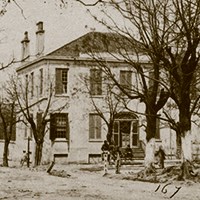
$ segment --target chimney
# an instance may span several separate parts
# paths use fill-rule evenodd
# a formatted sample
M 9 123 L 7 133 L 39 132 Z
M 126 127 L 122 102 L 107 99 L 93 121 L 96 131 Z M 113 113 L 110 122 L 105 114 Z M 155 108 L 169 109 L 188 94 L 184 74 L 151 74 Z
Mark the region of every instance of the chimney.
M 28 59 L 30 55 L 30 50 L 29 43 L 30 41 L 28 37 L 28 33 L 27 30 L 24 34 L 24 38 L 21 42 L 22 44 L 22 56 L 21 57 L 22 61 L 28 60 Z
M 39 22 L 36 24 L 38 28 L 38 30 L 36 32 L 36 56 L 41 56 L 44 52 L 44 32 L 45 32 L 43 28 L 43 22 L 39 21 L 41 22 Z

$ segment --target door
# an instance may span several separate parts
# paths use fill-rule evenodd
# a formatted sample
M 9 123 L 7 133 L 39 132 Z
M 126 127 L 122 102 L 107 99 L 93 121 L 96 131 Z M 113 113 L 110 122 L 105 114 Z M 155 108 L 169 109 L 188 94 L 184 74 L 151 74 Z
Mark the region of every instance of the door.
M 121 141 L 120 146 L 123 147 L 127 147 L 127 145 L 130 145 L 130 135 L 131 125 L 131 121 L 123 120 L 125 121 L 120 121 L 120 135 Z
M 115 145 L 119 146 L 124 148 L 128 146 L 126 145 L 130 145 L 130 147 L 137 147 L 139 143 L 138 126 L 138 120 L 119 120 L 114 122 L 113 135 L 113 139 L 115 143 Z
M 139 143 L 138 130 L 138 120 L 133 120 L 131 123 L 131 131 L 130 136 L 131 134 L 130 141 L 130 146 L 133 147 L 137 147 Z
M 113 134 L 112 138 L 114 142 L 115 145 L 120 146 L 120 132 L 119 125 L 119 121 L 115 121 L 114 124 L 113 130 Z

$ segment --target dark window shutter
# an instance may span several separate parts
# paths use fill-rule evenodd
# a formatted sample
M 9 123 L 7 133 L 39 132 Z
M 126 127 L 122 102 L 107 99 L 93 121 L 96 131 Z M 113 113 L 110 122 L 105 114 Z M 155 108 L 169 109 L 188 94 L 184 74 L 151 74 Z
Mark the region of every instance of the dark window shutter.
M 89 116 L 89 137 L 90 139 L 94 139 L 94 116 L 95 115 L 91 114 Z
M 133 121 L 132 124 L 132 131 L 133 133 L 137 133 L 138 131 L 138 121 Z
M 41 113 L 37 113 L 37 128 L 41 128 L 42 118 L 42 113 L 40 112 Z M 40 139 L 40 135 L 38 135 L 39 137 Z M 40 132 L 39 131 L 39 133 L 40 133 Z
M 15 123 L 13 124 L 12 125 L 12 131 L 11 140 L 14 141 L 16 140 L 16 123 Z M 16 122 L 16 115 L 17 114 L 13 113 L 13 121 Z
M 97 70 L 96 73 L 97 87 L 97 94 L 100 95 L 102 94 L 102 71 L 101 70 Z
M 66 139 L 69 140 L 69 123 L 68 114 L 65 114 L 66 120 Z
M 156 121 L 156 130 L 155 137 L 156 139 L 160 139 L 160 119 L 157 118 Z
M 58 94 L 62 94 L 62 69 L 56 69 L 56 78 L 55 93 Z
M 0 140 L 3 140 L 4 138 L 4 132 L 2 120 L 0 117 Z
M 100 116 L 96 115 L 97 129 L 96 135 L 96 139 L 101 139 L 101 120 Z
M 151 71 L 149 73 L 149 87 L 150 89 L 153 85 L 154 81 L 154 73 L 155 72 Z
M 91 69 L 90 72 L 90 93 L 91 95 L 95 95 L 95 73 L 94 69 Z
M 128 89 L 131 89 L 132 83 L 132 72 L 131 71 L 127 71 L 127 85 Z
M 132 84 L 132 72 L 130 71 L 120 71 L 120 84 L 127 89 L 130 89 Z
M 43 69 L 41 67 L 40 72 L 40 94 L 44 93 L 43 92 Z
M 11 134 L 11 140 L 14 141 L 16 140 L 16 124 L 13 124 L 12 127 L 12 134 L 11 132 L 12 136 Z
M 41 126 L 42 120 L 42 113 L 40 112 L 41 113 L 37 113 L 37 127 L 40 126 Z
M 126 79 L 125 72 L 124 71 L 120 71 L 120 83 L 123 87 L 125 84 Z
M 54 141 L 56 136 L 56 115 L 55 114 L 51 114 L 50 117 L 50 140 Z

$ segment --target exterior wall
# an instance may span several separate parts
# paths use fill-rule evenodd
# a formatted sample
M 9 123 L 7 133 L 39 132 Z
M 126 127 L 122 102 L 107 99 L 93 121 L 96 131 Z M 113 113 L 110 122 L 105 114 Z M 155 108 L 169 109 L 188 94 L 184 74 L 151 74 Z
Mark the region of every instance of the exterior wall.
M 89 140 L 89 113 L 95 113 L 95 112 L 83 81 L 82 77 L 89 77 L 89 71 L 91 66 L 95 66 L 95 63 L 86 63 L 67 61 L 43 61 L 20 71 L 19 75 L 23 77 L 27 74 L 34 72 L 34 97 L 30 99 L 33 102 L 38 100 L 44 97 L 48 97 L 49 83 L 52 82 L 55 86 L 55 68 L 68 68 L 68 93 L 63 95 L 56 95 L 53 97 L 52 104 L 49 114 L 55 111 L 60 107 L 67 103 L 66 107 L 61 111 L 68 114 L 70 131 L 69 129 L 69 142 L 65 139 L 56 139 L 55 141 L 51 141 L 49 135 L 50 124 L 48 124 L 46 128 L 45 142 L 44 142 L 42 162 L 44 163 L 48 163 L 53 160 L 53 155 L 55 154 L 63 156 L 63 162 L 74 162 L 87 163 L 89 154 L 101 154 L 101 145 L 106 138 L 107 128 L 104 123 L 102 127 L 102 135 L 101 139 L 95 140 Z M 162 144 L 167 154 L 176 154 L 176 134 L 166 126 L 165 126 L 160 129 L 160 140 L 158 141 L 158 145 Z M 23 123 L 17 126 L 17 140 L 15 144 L 15 150 L 13 155 L 13 159 L 19 159 L 19 155 L 21 155 L 23 151 L 27 149 L 27 138 L 24 138 L 25 127 Z M 144 104 L 139 102 L 139 100 L 134 100 L 129 103 L 130 108 L 144 114 L 145 108 Z M 129 70 L 128 66 L 121 64 L 113 64 L 112 69 L 118 79 L 120 69 Z M 44 76 L 43 81 L 43 93 L 41 96 L 38 92 L 39 86 L 39 71 L 42 67 Z M 32 111 L 34 116 L 36 117 L 36 113 L 40 110 L 44 110 L 46 106 L 46 101 L 44 101 L 39 105 L 34 106 Z M 146 142 L 146 135 L 144 127 L 139 128 L 139 140 Z M 31 153 L 31 161 L 34 162 L 34 153 L 35 145 L 33 137 L 30 143 Z M 105 106 L 103 103 L 103 96 L 97 96 L 94 100 L 98 105 Z M 139 116 L 139 125 L 145 124 L 145 116 Z M 196 130 L 196 138 L 200 138 L 199 137 Z M 133 85 L 135 82 L 133 78 Z M 200 139 L 196 140 L 194 141 L 200 141 Z

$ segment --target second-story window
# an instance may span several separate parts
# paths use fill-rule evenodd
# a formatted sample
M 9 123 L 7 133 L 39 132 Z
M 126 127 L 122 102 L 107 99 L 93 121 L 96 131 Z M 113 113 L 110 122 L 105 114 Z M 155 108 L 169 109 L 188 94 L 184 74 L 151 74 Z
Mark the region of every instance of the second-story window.
M 43 92 L 43 69 L 40 69 L 40 76 L 39 74 L 40 78 L 40 83 L 39 94 L 42 94 Z
M 33 71 L 30 75 L 30 81 L 31 85 L 30 90 L 32 98 L 34 95 L 34 73 Z
M 125 91 L 130 92 L 132 85 L 132 72 L 130 71 L 121 70 L 120 73 L 120 84 L 123 88 Z
M 93 95 L 102 95 L 102 71 L 99 69 L 91 69 L 90 72 L 90 94 Z
M 67 93 L 68 81 L 68 69 L 56 69 L 56 84 L 55 93 L 58 94 L 65 94 Z

